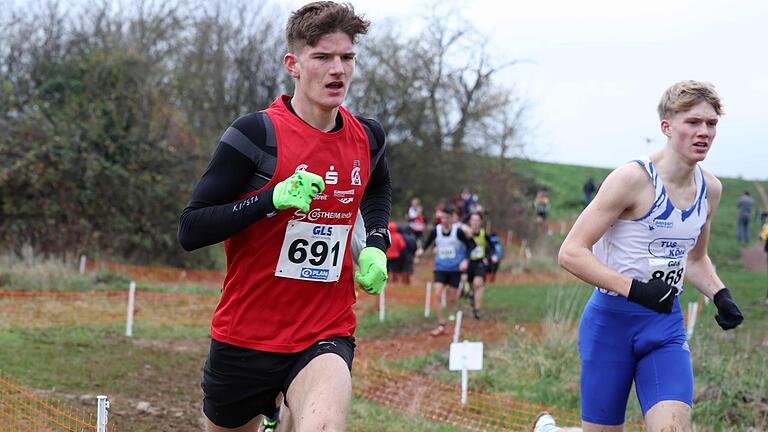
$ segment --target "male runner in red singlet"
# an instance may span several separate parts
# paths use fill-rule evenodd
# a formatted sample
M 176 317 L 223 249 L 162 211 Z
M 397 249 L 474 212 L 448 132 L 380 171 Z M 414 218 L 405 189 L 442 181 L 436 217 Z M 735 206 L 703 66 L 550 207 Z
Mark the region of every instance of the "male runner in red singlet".
M 188 251 L 225 240 L 227 270 L 222 297 L 211 322 L 211 348 L 203 371 L 204 410 L 208 431 L 257 431 L 259 414 L 273 415 L 275 397 L 282 392 L 292 421 L 280 423 L 277 430 L 344 431 L 351 397 L 351 376 L 356 320 L 352 308 L 355 298 L 350 247 L 351 230 L 360 209 L 367 232 L 366 245 L 359 254 L 360 271 L 354 275 L 361 288 L 372 294 L 379 294 L 386 280 L 387 223 L 391 212 L 391 185 L 384 149 L 384 131 L 377 121 L 354 116 L 342 107 L 355 66 L 354 45 L 358 36 L 366 33 L 369 25 L 350 5 L 324 1 L 307 4 L 293 13 L 285 26 L 288 49 L 283 61 L 296 86 L 293 96 L 280 96 L 265 110 L 240 117 L 224 133 L 213 158 L 180 218 L 179 240 Z

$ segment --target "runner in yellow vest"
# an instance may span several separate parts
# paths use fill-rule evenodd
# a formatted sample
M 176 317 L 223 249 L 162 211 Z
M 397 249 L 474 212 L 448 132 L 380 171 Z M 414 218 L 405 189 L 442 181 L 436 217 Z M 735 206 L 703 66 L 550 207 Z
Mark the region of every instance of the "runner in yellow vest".
M 474 318 L 479 320 L 481 316 L 480 311 L 482 303 L 486 270 L 490 264 L 498 261 L 493 243 L 490 238 L 483 225 L 483 216 L 479 213 L 471 213 L 469 220 L 470 234 L 472 237 L 475 245 L 470 254 L 470 260 L 467 272 L 467 280 L 471 284 L 472 290 L 470 296 L 472 303 Z

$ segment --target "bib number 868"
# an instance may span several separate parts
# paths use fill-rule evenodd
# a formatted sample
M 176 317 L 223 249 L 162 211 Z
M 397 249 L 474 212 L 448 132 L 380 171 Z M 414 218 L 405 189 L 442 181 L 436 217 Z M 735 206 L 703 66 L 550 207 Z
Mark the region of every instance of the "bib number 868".
M 333 257 L 331 265 L 335 267 L 338 262 L 340 242 L 336 241 L 332 248 L 324 241 L 320 240 L 311 243 L 307 240 L 299 238 L 293 241 L 290 245 L 288 251 L 288 257 L 291 262 L 295 264 L 301 264 L 308 260 L 309 263 L 315 266 L 320 266 L 324 264 L 329 255 L 329 249 Z
M 651 274 L 652 279 L 663 279 L 664 282 L 669 285 L 676 286 L 680 283 L 684 270 L 683 268 L 680 268 L 676 270 L 673 269 L 665 273 L 664 271 L 660 270 L 655 271 Z

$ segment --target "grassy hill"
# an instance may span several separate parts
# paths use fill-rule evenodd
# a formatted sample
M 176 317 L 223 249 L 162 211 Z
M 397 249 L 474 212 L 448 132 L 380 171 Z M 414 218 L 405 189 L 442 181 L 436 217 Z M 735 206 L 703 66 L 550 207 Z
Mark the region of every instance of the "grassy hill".
M 611 169 L 519 160 L 514 160 L 513 168 L 535 179 L 536 183 L 548 190 L 552 208 L 551 214 L 553 220 L 574 220 L 582 209 L 582 187 L 587 177 L 592 176 L 596 185 L 600 184 L 611 171 Z M 749 191 L 755 201 L 755 207 L 759 209 L 765 208 L 755 183 L 761 184 L 764 189 L 768 189 L 768 181 L 755 181 L 736 178 L 719 177 L 723 184 L 723 193 L 718 210 L 713 221 L 709 251 L 714 263 L 719 267 L 733 269 L 739 268 L 741 248 L 736 239 L 737 203 L 743 191 Z M 751 224 L 752 236 L 757 240 L 758 221 L 756 220 Z

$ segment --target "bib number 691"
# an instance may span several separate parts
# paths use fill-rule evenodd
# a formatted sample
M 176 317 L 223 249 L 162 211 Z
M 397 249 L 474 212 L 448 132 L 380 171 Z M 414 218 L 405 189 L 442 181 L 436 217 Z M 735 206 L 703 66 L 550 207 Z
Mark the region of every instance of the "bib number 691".
M 351 225 L 343 225 L 317 224 L 299 221 L 289 221 L 280 251 L 277 265 L 275 269 L 275 276 L 309 281 L 326 282 L 338 282 L 342 269 Z
M 293 241 L 289 246 L 288 253 L 288 257 L 291 262 L 295 264 L 301 264 L 308 260 L 309 263 L 315 266 L 320 266 L 324 264 L 329 255 L 329 249 L 332 256 L 332 261 L 331 265 L 335 267 L 337 265 L 339 256 L 340 242 L 336 241 L 330 249 L 328 243 L 322 240 L 311 242 L 305 239 L 300 238 Z

